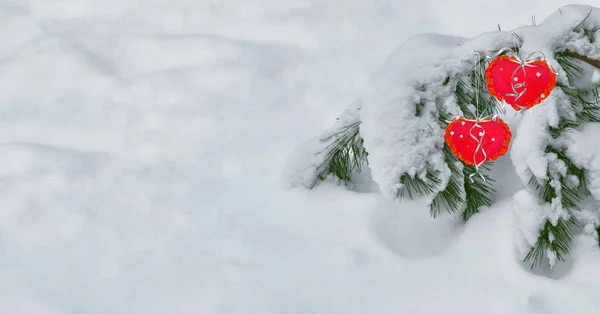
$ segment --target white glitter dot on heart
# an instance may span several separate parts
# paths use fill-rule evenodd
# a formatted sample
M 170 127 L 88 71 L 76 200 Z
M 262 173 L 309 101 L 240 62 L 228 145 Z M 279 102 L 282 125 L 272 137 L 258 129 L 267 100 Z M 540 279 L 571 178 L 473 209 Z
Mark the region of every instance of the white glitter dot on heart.
M 454 131 L 452 131 L 451 130 L 450 135 L 454 135 Z
M 463 135 L 462 134 L 458 137 L 463 138 Z
M 493 141 L 495 141 L 495 138 L 490 139 Z
M 540 77 L 541 75 L 540 71 L 539 73 L 538 71 L 536 74 L 537 77 Z
M 479 136 L 483 136 L 483 132 L 479 132 Z
M 518 77 L 516 77 L 515 76 L 514 81 L 518 81 Z
M 462 123 L 461 121 L 461 125 L 465 125 L 465 124 L 464 120 Z
M 545 94 L 541 94 L 541 97 L 544 98 L 545 98 Z

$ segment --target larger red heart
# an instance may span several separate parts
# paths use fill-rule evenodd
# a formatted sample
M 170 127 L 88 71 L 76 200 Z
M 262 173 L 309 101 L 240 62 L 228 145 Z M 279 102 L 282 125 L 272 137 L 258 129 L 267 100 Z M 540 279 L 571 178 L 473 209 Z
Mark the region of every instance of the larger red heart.
M 539 103 L 544 99 L 548 97 L 556 84 L 556 73 L 551 70 L 547 62 L 543 60 L 525 61 L 525 66 L 519 69 L 520 63 L 515 57 L 499 56 L 492 61 L 488 66 L 486 70 L 486 80 L 489 92 L 493 95 L 500 101 L 504 100 L 516 110 L 521 110 L 523 107 L 528 109 Z M 519 98 L 515 96 L 515 89 L 518 94 L 526 90 Z
M 476 120 L 461 118 L 456 118 L 446 127 L 445 139 L 451 151 L 460 159 L 467 164 L 472 166 L 484 163 L 491 160 L 495 160 L 499 157 L 505 154 L 508 148 L 512 135 L 508 126 L 504 121 L 499 118 L 495 120 L 489 119 L 483 119 L 478 122 L 478 126 L 472 127 L 477 123 Z M 479 142 L 481 142 L 481 146 L 478 150 Z M 477 138 L 478 139 L 474 139 L 471 134 Z

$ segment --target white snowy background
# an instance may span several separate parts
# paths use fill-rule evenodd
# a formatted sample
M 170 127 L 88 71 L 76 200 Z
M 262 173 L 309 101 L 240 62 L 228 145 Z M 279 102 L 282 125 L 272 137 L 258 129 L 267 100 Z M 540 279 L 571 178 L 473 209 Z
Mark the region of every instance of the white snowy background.
M 540 21 L 569 1 L 539 0 L 524 1 L 426 0 L 416 1 L 302 0 L 1 0 L 0 9 L 0 314 L 155 314 L 282 314 L 443 313 L 472 314 L 545 313 L 600 313 L 600 252 L 593 242 L 577 239 L 572 260 L 548 274 L 533 274 L 519 264 L 515 249 L 512 195 L 522 187 L 511 171 L 497 171 L 497 204 L 474 217 L 465 225 L 430 218 L 425 205 L 408 202 L 398 204 L 384 199 L 368 184 L 354 192 L 327 183 L 312 191 L 282 188 L 281 173 L 287 158 L 300 143 L 323 132 L 356 97 L 393 48 L 414 34 L 433 32 L 470 37 L 502 27 L 504 31 L 531 23 L 532 14 Z M 510 170 L 508 155 L 497 166 Z M 596 0 L 577 2 L 598 5 Z

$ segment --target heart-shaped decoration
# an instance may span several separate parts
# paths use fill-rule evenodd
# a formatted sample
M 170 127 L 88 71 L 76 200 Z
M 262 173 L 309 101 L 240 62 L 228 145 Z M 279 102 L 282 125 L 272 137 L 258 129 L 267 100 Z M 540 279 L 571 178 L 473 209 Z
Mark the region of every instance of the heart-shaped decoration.
M 473 166 L 478 165 L 491 160 L 495 160 L 507 152 L 512 135 L 508 126 L 504 121 L 499 118 L 495 120 L 489 119 L 483 119 L 478 122 L 476 120 L 461 118 L 456 118 L 447 126 L 444 138 L 450 149 L 458 158 L 467 164 Z M 480 142 L 482 146 L 478 148 Z
M 520 110 L 523 108 L 530 108 L 547 98 L 556 85 L 556 73 L 553 71 L 545 60 L 525 61 L 524 67 L 521 67 L 520 63 L 515 57 L 500 56 L 491 61 L 486 70 L 486 80 L 489 92 L 500 101 L 505 101 L 516 110 Z M 518 95 L 524 92 L 520 97 L 515 96 L 515 89 Z

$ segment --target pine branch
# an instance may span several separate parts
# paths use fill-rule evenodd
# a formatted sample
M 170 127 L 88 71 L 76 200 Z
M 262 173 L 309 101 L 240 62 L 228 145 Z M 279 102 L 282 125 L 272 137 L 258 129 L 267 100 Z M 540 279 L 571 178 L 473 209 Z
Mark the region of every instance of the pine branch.
M 584 36 L 588 38 L 588 41 L 593 44 L 595 41 L 595 32 L 599 30 L 600 26 L 595 26 L 591 28 L 585 28 L 584 23 L 590 16 L 593 10 L 590 10 L 583 20 L 574 27 L 573 31 L 578 33 L 582 32 Z M 570 50 L 567 50 L 558 54 L 580 60 L 593 66 L 600 69 L 600 60 L 593 59 Z
M 550 221 L 546 221 L 543 228 L 540 232 L 536 243 L 528 253 L 524 259 L 524 263 L 530 263 L 532 269 L 542 264 L 548 252 L 553 252 L 557 260 L 562 262 L 569 253 L 571 244 L 573 239 L 573 236 L 570 229 L 578 224 L 572 215 L 568 220 L 559 219 L 556 225 L 553 225 Z
M 438 121 L 437 121 L 441 129 L 445 129 L 453 117 L 453 115 L 449 113 L 441 113 L 441 111 L 438 115 Z
M 324 180 L 330 174 L 336 177 L 345 183 L 351 182 L 352 173 L 361 173 L 362 165 L 367 164 L 367 153 L 363 146 L 363 141 L 360 136 L 359 129 L 360 122 L 355 122 L 344 127 L 338 132 L 322 140 L 323 141 L 333 141 L 325 149 L 327 155 L 324 162 L 319 166 L 317 174 L 310 187 L 311 189 L 320 181 Z
M 575 115 L 579 120 L 583 122 L 600 122 L 600 98 L 598 95 L 598 87 L 594 86 L 592 96 L 594 98 L 590 101 L 586 101 L 582 96 L 579 96 L 583 94 L 585 96 L 590 97 L 589 92 L 585 92 L 581 91 L 577 97 L 572 97 L 572 102 L 580 106 L 580 111 Z
M 465 80 L 459 79 L 457 83 L 455 91 L 456 100 L 458 105 L 464 116 L 469 117 L 475 117 L 475 113 L 469 106 L 474 103 L 472 96 L 473 92 L 468 82 L 464 81 Z
M 573 130 L 581 124 L 577 122 L 563 118 L 560 118 L 559 122 L 557 126 L 558 127 L 548 127 L 548 131 L 553 139 L 557 139 L 563 132 L 569 132 Z
M 570 99 L 570 101 L 575 111 L 575 119 L 580 122 L 600 122 L 600 97 L 598 93 L 598 87 L 593 84 L 591 90 L 583 90 L 579 88 L 560 86 L 563 91 Z
M 579 205 L 584 197 L 591 194 L 588 187 L 589 175 L 588 170 L 582 167 L 578 167 L 568 156 L 564 148 L 558 148 L 548 145 L 545 150 L 545 154 L 552 154 L 567 167 L 566 174 L 551 178 L 550 169 L 547 170 L 548 178 L 541 183 L 537 182 L 536 176 L 532 176 L 528 185 L 533 189 L 537 191 L 539 199 L 549 204 L 559 196 L 562 208 L 568 211 L 569 219 L 560 218 L 554 226 L 548 219 L 542 229 L 535 244 L 524 258 L 524 262 L 531 263 L 531 268 L 541 265 L 544 259 L 550 254 L 554 255 L 558 261 L 562 261 L 569 254 L 573 236 L 571 228 L 579 224 L 571 210 L 579 210 Z M 561 89 L 569 98 L 574 111 L 573 117 L 563 115 L 560 119 L 558 126 L 547 128 L 550 135 L 556 139 L 562 134 L 571 130 L 586 122 L 600 122 L 600 98 L 598 94 L 597 87 L 593 86 L 592 91 L 585 90 L 575 87 L 557 84 L 557 88 Z M 556 55 L 560 66 L 565 70 L 570 84 L 583 73 L 583 69 L 571 58 L 575 57 L 566 53 Z M 573 176 L 577 178 L 577 185 L 572 182 L 568 178 Z M 557 180 L 561 187 L 554 187 L 552 180 Z
M 430 214 L 436 218 L 444 208 L 448 213 L 454 213 L 463 210 L 462 215 L 463 220 L 467 221 L 470 217 L 479 212 L 479 207 L 491 205 L 491 196 L 495 191 L 490 184 L 495 181 L 485 174 L 486 182 L 477 175 L 473 175 L 473 183 L 470 176 L 476 172 L 475 168 L 466 164 L 458 159 L 450 150 L 448 146 L 444 145 L 443 152 L 445 161 L 451 171 L 451 177 L 446 187 L 435 196 L 430 206 Z M 456 83 L 455 94 L 457 104 L 464 117 L 471 118 L 491 116 L 500 110 L 501 105 L 486 91 L 485 76 L 485 58 L 472 68 L 470 73 L 459 78 Z M 446 127 L 452 115 L 440 113 L 439 123 L 442 128 Z M 480 172 L 487 172 L 491 163 L 487 163 L 480 167 Z
M 463 175 L 461 167 L 459 168 L 460 162 L 450 150 L 447 144 L 445 144 L 443 150 L 444 156 L 444 160 L 450 169 L 452 175 L 445 189 L 438 193 L 430 205 L 430 213 L 432 217 L 436 218 L 440 213 L 442 209 L 446 209 L 447 212 L 454 213 L 460 210 L 464 203 L 463 189 L 461 188 Z
M 555 58 L 557 62 L 565 71 L 570 85 L 573 85 L 574 80 L 580 77 L 584 70 L 580 66 L 578 61 L 572 59 L 574 58 L 569 56 L 565 53 L 558 53 Z M 557 83 L 557 87 L 562 87 L 560 83 Z
M 503 112 L 504 108 L 502 103 L 497 101 L 497 99 L 488 92 L 485 74 L 485 66 L 481 66 L 479 71 L 473 71 L 471 80 L 474 91 L 477 87 L 479 89 L 477 94 L 472 98 L 475 100 L 474 104 L 476 104 L 477 110 L 480 116 L 486 117 L 490 117 L 499 112 Z
M 479 175 L 475 175 L 472 177 L 473 181 L 472 183 L 469 177 L 476 172 L 475 168 L 471 166 L 465 165 L 463 169 L 463 173 L 465 194 L 465 204 L 466 206 L 462 214 L 463 221 L 467 221 L 475 214 L 479 212 L 479 208 L 483 206 L 491 206 L 491 195 L 496 192 L 491 183 L 495 181 L 483 173 L 489 171 L 490 163 L 486 163 L 480 167 L 479 171 L 485 177 L 485 182 Z
M 469 220 L 474 214 L 478 213 L 481 206 L 492 206 L 491 195 L 497 191 L 492 186 L 494 180 L 485 173 L 489 171 L 492 163 L 487 163 L 481 166 L 479 170 L 485 179 L 485 182 L 479 175 L 475 175 L 476 171 L 474 167 L 467 165 L 457 159 L 450 150 L 446 144 L 444 147 L 444 158 L 450 169 L 452 174 L 446 188 L 437 194 L 430 205 L 430 213 L 434 218 L 438 216 L 443 209 L 450 213 L 454 213 L 462 209 L 462 217 L 465 222 Z M 473 178 L 473 182 L 471 182 L 471 175 L 474 174 Z
M 411 177 L 408 173 L 404 173 L 399 180 L 403 187 L 397 191 L 397 197 L 402 198 L 407 196 L 411 199 L 431 194 L 438 189 L 441 182 L 439 178 L 440 171 L 432 171 L 428 169 L 425 174 L 425 179 L 417 175 Z
M 561 176 L 558 180 L 560 184 L 560 192 L 557 192 L 556 188 L 552 186 L 552 181 L 549 179 L 544 180 L 543 184 L 538 183 L 535 176 L 531 176 L 528 186 L 538 192 L 538 198 L 544 202 L 550 204 L 560 195 L 561 205 L 565 210 L 569 211 L 571 217 L 573 217 L 574 224 L 579 224 L 570 211 L 573 210 L 579 210 L 579 205 L 583 199 L 582 195 L 589 193 L 586 182 L 588 178 L 587 170 L 578 167 L 567 157 L 565 152 L 548 146 L 545 153 L 554 153 L 557 155 L 558 159 L 563 161 L 567 167 L 567 176 L 573 175 L 577 177 L 579 181 L 578 185 L 574 186 L 569 182 L 567 181 L 566 177 Z M 566 241 L 568 239 L 560 239 Z M 557 254 L 561 252 L 553 252 Z M 536 261 L 537 263 L 542 261 Z
M 559 180 L 561 185 L 562 206 L 566 209 L 573 209 L 580 210 L 578 205 L 582 199 L 582 194 L 587 194 L 588 193 L 586 181 L 588 178 L 588 171 L 584 168 L 579 167 L 569 158 L 564 150 L 560 150 L 550 146 L 548 146 L 544 152 L 555 154 L 559 160 L 563 162 L 567 168 L 566 176 L 576 176 L 580 183 L 574 187 L 569 184 L 564 176 L 561 176 Z M 542 199 L 549 204 L 555 196 L 556 198 L 556 193 L 554 193 L 547 198 Z M 553 192 L 555 188 L 549 187 Z M 548 190 L 548 187 L 544 188 Z
M 484 58 L 479 61 L 476 64 L 468 75 L 459 79 L 455 91 L 457 103 L 462 112 L 465 117 L 470 118 L 493 116 L 495 113 L 503 111 L 503 105 L 499 102 L 488 92 L 486 83 L 485 72 L 487 62 Z

